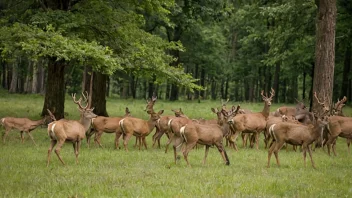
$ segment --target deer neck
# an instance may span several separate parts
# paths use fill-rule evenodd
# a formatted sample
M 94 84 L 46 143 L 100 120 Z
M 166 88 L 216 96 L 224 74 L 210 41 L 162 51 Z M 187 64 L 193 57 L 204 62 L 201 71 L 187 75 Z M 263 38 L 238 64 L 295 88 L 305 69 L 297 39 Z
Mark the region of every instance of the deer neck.
M 86 132 L 88 130 L 91 124 L 91 119 L 87 118 L 82 115 L 79 121 L 84 127 Z
M 147 132 L 151 132 L 154 128 L 156 124 L 157 120 L 152 120 L 154 119 L 150 118 L 147 123 L 147 124 L 149 131 Z
M 263 114 L 263 116 L 267 118 L 269 116 L 270 112 L 270 106 L 265 102 L 264 108 L 263 109 L 261 113 Z

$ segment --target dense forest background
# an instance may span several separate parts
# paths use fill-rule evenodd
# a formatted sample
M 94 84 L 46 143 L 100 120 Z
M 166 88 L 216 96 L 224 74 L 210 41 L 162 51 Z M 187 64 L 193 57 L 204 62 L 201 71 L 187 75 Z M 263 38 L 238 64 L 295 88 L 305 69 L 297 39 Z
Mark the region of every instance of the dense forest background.
M 292 103 L 297 99 L 310 100 L 312 95 L 314 71 L 316 59 L 316 35 L 319 2 L 311 0 L 198 0 L 157 0 L 149 1 L 127 0 L 2 0 L 0 4 L 0 66 L 1 86 L 13 93 L 47 93 L 45 104 L 59 108 L 62 102 L 52 103 L 50 98 L 62 98 L 63 94 L 88 90 L 90 75 L 93 74 L 93 96 L 94 106 L 105 105 L 105 96 L 114 96 L 122 98 L 147 98 L 154 94 L 163 99 L 170 100 L 184 100 L 228 98 L 233 101 L 261 101 L 260 92 L 274 87 L 276 94 L 273 102 Z M 349 100 L 352 95 L 351 63 L 352 27 L 352 0 L 336 0 L 336 11 L 335 64 L 333 75 L 333 101 L 346 95 Z

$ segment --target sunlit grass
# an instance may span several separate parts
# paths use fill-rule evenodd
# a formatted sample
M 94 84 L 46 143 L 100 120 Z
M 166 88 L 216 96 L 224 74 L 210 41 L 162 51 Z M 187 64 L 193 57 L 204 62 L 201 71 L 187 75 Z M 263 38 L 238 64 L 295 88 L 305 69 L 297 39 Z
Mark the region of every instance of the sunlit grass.
M 226 147 L 230 162 L 230 166 L 225 166 L 217 149 L 211 148 L 208 156 L 207 164 L 203 165 L 204 151 L 203 147 L 190 151 L 189 158 L 192 168 L 188 167 L 182 157 L 175 166 L 171 148 L 165 155 L 164 148 L 166 137 L 162 137 L 163 149 L 151 148 L 151 134 L 148 138 L 148 150 L 140 150 L 133 148 L 134 138 L 130 140 L 129 146 L 130 152 L 114 149 L 114 134 L 103 134 L 102 139 L 104 150 L 93 145 L 88 150 L 86 142 L 83 142 L 79 158 L 79 164 L 75 165 L 75 158 L 71 144 L 64 144 L 61 154 L 67 165 L 63 166 L 53 152 L 50 166 L 46 167 L 47 150 L 49 146 L 49 139 L 45 128 L 38 128 L 32 132 L 38 146 L 34 146 L 31 140 L 26 136 L 25 142 L 21 145 L 18 131 L 10 132 L 5 144 L 0 143 L 0 187 L 2 197 L 243 197 L 348 197 L 352 195 L 352 173 L 351 169 L 352 157 L 347 151 L 345 139 L 339 138 L 337 148 L 338 157 L 329 157 L 321 148 L 312 153 L 317 169 L 313 169 L 307 155 L 307 166 L 304 168 L 302 152 L 294 152 L 290 146 L 288 153 L 283 148 L 279 153 L 281 168 L 276 165 L 274 155 L 271 160 L 271 168 L 266 168 L 267 160 L 267 152 L 261 139 L 259 150 L 239 147 L 239 152 Z M 34 119 L 39 119 L 43 104 L 43 96 L 37 95 L 28 95 L 8 94 L 1 91 L 0 102 L 0 117 L 8 116 L 27 117 Z M 164 109 L 166 115 L 172 115 L 171 109 L 182 107 L 184 113 L 193 118 L 200 117 L 208 119 L 216 117 L 209 108 L 222 106 L 220 101 L 182 102 L 171 102 L 158 100 L 155 105 L 154 110 Z M 108 113 L 112 116 L 123 115 L 125 106 L 129 107 L 133 116 L 148 119 L 147 115 L 143 110 L 145 106 L 145 100 L 123 100 L 108 98 L 107 103 Z M 78 111 L 68 96 L 64 109 L 71 119 L 79 119 Z M 243 102 L 242 107 L 257 111 L 261 111 L 263 107 L 262 103 L 251 104 Z M 273 104 L 272 111 L 282 104 Z M 351 111 L 351 107 L 346 107 L 347 116 Z M 239 104 L 229 102 L 228 106 Z

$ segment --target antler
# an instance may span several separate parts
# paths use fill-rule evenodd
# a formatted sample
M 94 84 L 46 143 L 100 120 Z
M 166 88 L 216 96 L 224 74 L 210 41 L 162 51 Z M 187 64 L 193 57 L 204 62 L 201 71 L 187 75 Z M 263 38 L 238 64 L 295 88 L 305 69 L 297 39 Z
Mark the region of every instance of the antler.
M 82 110 L 87 109 L 89 104 L 87 103 L 85 107 L 84 108 L 81 104 L 82 98 L 81 98 L 78 100 L 76 100 L 76 93 L 72 94 L 72 97 L 75 104 L 78 104 L 80 109 Z M 83 97 L 85 97 L 85 98 L 87 97 L 83 95 L 85 94 L 82 93 Z
M 56 118 L 55 117 L 49 109 L 47 109 L 48 112 L 51 119 L 55 121 L 56 121 Z
M 269 99 L 272 100 L 273 96 L 275 96 L 275 92 L 273 88 L 271 88 L 270 94 L 271 94 Z
M 223 110 L 225 110 L 225 107 L 229 101 L 229 99 L 227 99 L 225 103 L 223 100 L 224 99 L 221 99 L 222 107 Z
M 314 92 L 314 96 L 319 104 L 323 106 L 325 106 L 324 102 L 320 102 L 317 96 L 316 92 Z

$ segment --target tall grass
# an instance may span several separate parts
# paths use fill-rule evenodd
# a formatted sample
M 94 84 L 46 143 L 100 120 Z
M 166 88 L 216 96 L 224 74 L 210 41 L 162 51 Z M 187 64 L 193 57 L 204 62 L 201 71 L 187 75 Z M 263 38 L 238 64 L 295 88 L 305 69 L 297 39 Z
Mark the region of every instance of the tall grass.
M 312 153 L 318 169 L 313 169 L 307 157 L 307 167 L 304 167 L 302 153 L 293 151 L 290 146 L 288 152 L 282 149 L 279 153 L 281 167 L 276 166 L 274 156 L 270 168 L 266 168 L 267 158 L 267 153 L 261 140 L 259 150 L 239 147 L 239 152 L 226 148 L 231 162 L 230 166 L 225 166 L 218 151 L 210 148 L 207 164 L 203 165 L 202 161 L 204 154 L 204 148 L 195 149 L 190 152 L 189 157 L 192 168 L 188 167 L 182 157 L 176 166 L 173 161 L 173 155 L 172 150 L 165 154 L 163 149 L 151 148 L 151 134 L 148 138 L 148 150 L 140 150 L 133 148 L 134 138 L 129 143 L 130 152 L 114 149 L 114 135 L 104 133 L 101 139 L 104 149 L 92 145 L 89 150 L 85 141 L 82 145 L 78 165 L 75 164 L 75 158 L 71 144 L 64 144 L 61 154 L 67 165 L 63 166 L 53 152 L 50 166 L 46 167 L 47 150 L 49 146 L 49 139 L 45 128 L 39 128 L 31 132 L 39 146 L 35 146 L 27 136 L 25 142 L 21 145 L 18 131 L 11 131 L 5 144 L 0 143 L 0 197 L 243 197 L 352 197 L 352 173 L 351 169 L 352 157 L 347 151 L 345 139 L 339 138 L 337 144 L 338 157 L 330 157 L 321 148 Z M 43 97 L 39 95 L 10 95 L 2 91 L 0 98 L 0 117 L 10 116 L 23 117 L 38 119 L 43 105 Z M 165 114 L 172 115 L 171 109 L 182 107 L 183 111 L 190 117 L 215 118 L 209 108 L 221 106 L 220 101 L 185 102 L 170 102 L 157 100 L 154 110 L 165 109 Z M 145 106 L 145 100 L 123 100 L 108 98 L 107 106 L 110 116 L 122 116 L 127 105 L 134 116 L 147 119 L 147 115 L 143 110 Z M 70 119 L 78 119 L 79 115 L 77 110 L 71 99 L 67 97 L 65 108 Z M 253 104 L 245 104 L 241 105 L 254 111 L 261 111 L 263 103 Z M 346 107 L 345 111 L 347 115 L 351 115 L 351 107 Z M 283 104 L 273 104 L 272 111 Z M 165 145 L 166 137 L 162 137 L 163 145 Z

